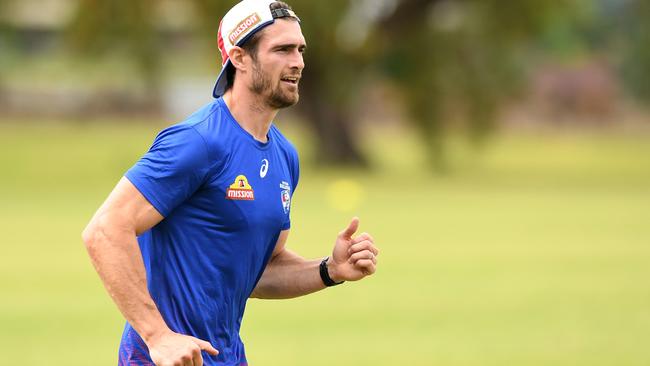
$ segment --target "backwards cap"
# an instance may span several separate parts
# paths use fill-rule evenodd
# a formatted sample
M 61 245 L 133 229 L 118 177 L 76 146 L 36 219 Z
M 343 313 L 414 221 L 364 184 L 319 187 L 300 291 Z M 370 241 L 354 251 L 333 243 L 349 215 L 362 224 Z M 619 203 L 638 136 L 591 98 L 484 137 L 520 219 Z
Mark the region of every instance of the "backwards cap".
M 294 12 L 288 9 L 277 9 L 271 10 L 270 6 L 276 0 L 243 0 L 237 4 L 227 12 L 221 20 L 218 32 L 218 46 L 221 53 L 222 63 L 222 68 L 215 85 L 213 92 L 215 98 L 222 96 L 225 92 L 227 84 L 227 69 L 232 66 L 229 57 L 229 52 L 235 46 L 241 46 L 257 32 L 267 26 L 273 23 L 277 18 L 290 17 L 294 18 L 299 21 L 299 19 Z

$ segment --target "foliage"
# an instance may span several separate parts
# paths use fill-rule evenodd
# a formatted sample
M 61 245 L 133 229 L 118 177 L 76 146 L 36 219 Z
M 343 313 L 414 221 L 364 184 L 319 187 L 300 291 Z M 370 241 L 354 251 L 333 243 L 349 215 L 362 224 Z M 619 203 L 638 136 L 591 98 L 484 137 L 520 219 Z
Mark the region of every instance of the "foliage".
M 131 55 L 131 59 L 136 63 L 145 82 L 150 95 L 157 96 L 160 89 L 161 70 L 160 55 L 164 46 L 160 43 L 156 33 L 153 14 L 156 1 L 152 0 L 116 0 L 112 1 L 90 0 L 81 0 L 76 14 L 68 28 L 67 37 L 70 44 L 75 51 L 98 56 L 118 50 L 123 50 Z
M 389 40 L 383 50 L 384 70 L 401 89 L 411 113 L 411 117 L 427 146 L 434 168 L 441 170 L 445 169 L 444 146 L 445 132 L 458 112 L 464 115 L 464 121 L 472 141 L 480 143 L 494 127 L 494 122 L 500 102 L 516 90 L 521 70 L 521 50 L 546 27 L 551 11 L 561 7 L 563 2 L 544 0 L 529 0 L 512 2 L 505 5 L 500 1 L 403 0 L 393 14 L 381 22 L 378 30 L 384 38 Z
M 367 160 L 360 151 L 356 138 L 355 117 L 360 95 L 371 79 L 389 79 L 402 96 L 412 122 L 428 149 L 431 167 L 444 172 L 447 159 L 445 143 L 449 129 L 460 129 L 467 132 L 469 139 L 480 146 L 494 129 L 500 106 L 519 90 L 527 66 L 536 62 L 533 50 L 545 47 L 544 41 L 565 45 L 564 51 L 572 57 L 583 50 L 594 53 L 605 44 L 616 50 L 616 44 L 622 44 L 619 63 L 631 89 L 639 96 L 650 98 L 649 68 L 650 60 L 648 19 L 650 6 L 647 1 L 629 0 L 621 5 L 609 0 L 594 2 L 583 0 L 524 0 L 505 3 L 499 0 L 336 0 L 328 1 L 292 0 L 291 4 L 302 19 L 301 24 L 309 44 L 301 87 L 302 100 L 299 107 L 316 139 L 317 159 L 324 163 L 365 165 Z M 103 51 L 126 47 L 138 63 L 153 94 L 159 89 L 160 61 L 164 45 L 156 35 L 156 25 L 152 15 L 158 3 L 152 0 L 117 1 L 81 0 L 79 11 L 70 29 L 70 39 L 77 49 Z M 214 39 L 219 19 L 235 1 L 191 0 L 191 5 L 198 20 L 199 32 Z M 342 34 L 342 28 L 364 4 L 369 5 L 353 19 L 362 25 L 356 29 L 357 42 Z M 609 12 L 598 13 L 599 9 L 614 9 L 610 28 L 602 25 Z M 383 7 L 385 11 L 369 16 L 368 12 Z
M 622 27 L 623 31 L 619 39 L 623 41 L 624 47 L 620 50 L 622 54 L 622 70 L 625 82 L 629 85 L 631 91 L 642 100 L 646 101 L 650 101 L 650 46 L 650 24 L 647 19 L 650 19 L 650 2 L 643 0 L 636 0 L 622 12 L 618 19 L 618 23 Z

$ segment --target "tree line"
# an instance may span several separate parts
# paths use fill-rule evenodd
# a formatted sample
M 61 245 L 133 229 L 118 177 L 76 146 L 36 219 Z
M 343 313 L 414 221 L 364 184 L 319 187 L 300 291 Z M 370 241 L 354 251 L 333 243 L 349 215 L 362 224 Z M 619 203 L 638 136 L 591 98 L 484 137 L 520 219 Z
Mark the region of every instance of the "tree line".
M 301 102 L 298 109 L 317 136 L 315 149 L 319 162 L 367 166 L 368 161 L 361 150 L 353 130 L 360 93 L 374 80 L 381 80 L 397 90 L 408 113 L 407 120 L 414 125 L 427 149 L 432 170 L 445 170 L 445 138 L 450 127 L 449 108 L 460 112 L 466 136 L 478 145 L 494 130 L 500 106 L 520 88 L 528 64 L 535 61 L 531 49 L 548 47 L 549 34 L 576 39 L 591 50 L 613 49 L 620 60 L 618 66 L 631 94 L 650 99 L 650 49 L 649 2 L 640 0 L 622 2 L 577 0 L 525 0 L 506 2 L 499 0 L 337 0 L 322 1 L 294 0 L 289 2 L 302 20 L 301 26 L 309 44 L 301 87 Z M 166 46 L 157 33 L 154 15 L 159 2 L 154 0 L 79 0 L 79 6 L 65 33 L 69 45 L 82 52 L 103 53 L 117 47 L 128 49 L 153 97 L 160 90 L 161 60 Z M 235 1 L 190 0 L 197 22 L 197 33 L 215 37 L 219 19 Z

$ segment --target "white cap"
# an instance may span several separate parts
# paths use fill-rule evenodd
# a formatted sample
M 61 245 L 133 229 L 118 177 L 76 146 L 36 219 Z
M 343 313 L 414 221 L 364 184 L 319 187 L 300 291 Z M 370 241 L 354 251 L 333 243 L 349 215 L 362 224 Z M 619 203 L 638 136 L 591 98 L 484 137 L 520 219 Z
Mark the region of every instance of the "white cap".
M 292 10 L 284 9 L 278 9 L 271 11 L 270 6 L 276 0 L 243 0 L 230 9 L 221 20 L 218 32 L 218 46 L 221 53 L 222 63 L 222 68 L 215 85 L 213 92 L 215 98 L 222 96 L 225 92 L 227 84 L 227 70 L 231 63 L 229 57 L 229 53 L 233 46 L 241 46 L 257 32 L 267 26 L 273 23 L 275 19 L 285 17 L 292 17 L 299 21 L 299 19 Z

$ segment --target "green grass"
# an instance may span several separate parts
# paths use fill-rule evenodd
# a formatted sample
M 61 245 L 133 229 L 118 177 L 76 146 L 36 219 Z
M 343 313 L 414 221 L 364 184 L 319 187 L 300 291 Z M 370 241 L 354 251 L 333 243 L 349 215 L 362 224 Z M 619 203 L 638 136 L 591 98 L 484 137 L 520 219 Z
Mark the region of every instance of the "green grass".
M 328 255 L 336 233 L 344 227 L 353 214 L 361 217 L 362 230 L 372 233 L 381 251 L 379 273 L 365 281 L 347 284 L 303 298 L 280 301 L 250 300 L 242 331 L 252 365 L 586 365 L 648 365 L 650 361 L 650 219 L 650 137 L 590 135 L 502 135 L 479 154 L 466 149 L 459 140 L 452 143 L 456 158 L 452 175 L 440 178 L 421 171 L 422 161 L 410 134 L 381 131 L 368 135 L 365 141 L 378 168 L 372 173 L 347 170 L 324 170 L 305 161 L 300 186 L 294 198 L 290 247 L 310 258 Z M 35 123 L 22 125 L 0 124 L 0 269 L 0 365 L 114 365 L 123 322 L 91 266 L 80 239 L 81 229 L 124 171 L 146 150 L 160 126 Z M 359 202 L 354 208 L 340 206 L 340 202 Z M 310 145 L 307 140 L 299 140 L 301 151 Z

